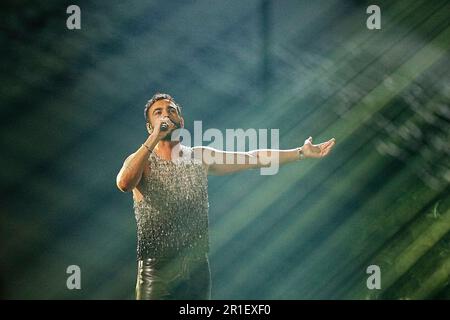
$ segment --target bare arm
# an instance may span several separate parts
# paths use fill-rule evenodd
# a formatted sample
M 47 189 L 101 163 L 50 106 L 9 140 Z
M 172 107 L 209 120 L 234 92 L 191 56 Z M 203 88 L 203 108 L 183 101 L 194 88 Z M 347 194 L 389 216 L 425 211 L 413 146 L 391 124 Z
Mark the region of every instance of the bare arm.
M 123 192 L 127 192 L 131 191 L 138 186 L 143 174 L 146 165 L 147 165 L 149 154 L 155 147 L 161 139 L 174 129 L 174 123 L 169 122 L 169 131 L 160 131 L 160 125 L 163 118 L 161 118 L 156 120 L 155 128 L 141 147 L 126 159 L 116 178 L 116 186 Z
M 139 183 L 142 177 L 143 172 L 148 160 L 149 153 L 155 147 L 158 142 L 156 138 L 152 133 L 140 148 L 135 152 L 129 156 L 128 156 L 118 174 L 116 180 L 116 184 L 120 191 L 124 192 L 128 192 L 133 190 Z
M 277 160 L 279 165 L 285 164 L 299 160 L 303 158 L 318 158 L 325 157 L 331 150 L 335 143 L 334 138 L 326 142 L 316 145 L 312 145 L 312 137 L 307 139 L 302 147 L 286 150 L 266 149 L 262 149 L 245 152 L 231 152 L 223 151 L 207 147 L 194 147 L 195 157 L 201 157 L 202 161 L 208 165 L 208 173 L 214 175 L 222 175 L 229 174 L 249 169 L 256 169 L 270 166 L 272 161 Z M 302 152 L 304 157 L 299 157 Z

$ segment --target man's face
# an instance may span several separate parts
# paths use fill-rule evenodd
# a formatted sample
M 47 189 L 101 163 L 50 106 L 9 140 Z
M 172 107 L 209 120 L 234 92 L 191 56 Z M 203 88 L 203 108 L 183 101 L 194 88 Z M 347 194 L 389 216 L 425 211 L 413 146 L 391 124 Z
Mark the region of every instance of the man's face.
M 149 108 L 147 116 L 153 128 L 155 125 L 155 120 L 163 117 L 167 117 L 174 123 L 176 128 L 180 128 L 183 127 L 183 119 L 178 112 L 177 108 L 173 102 L 167 99 L 163 99 L 157 101 Z M 171 133 L 167 134 L 163 140 L 171 141 Z

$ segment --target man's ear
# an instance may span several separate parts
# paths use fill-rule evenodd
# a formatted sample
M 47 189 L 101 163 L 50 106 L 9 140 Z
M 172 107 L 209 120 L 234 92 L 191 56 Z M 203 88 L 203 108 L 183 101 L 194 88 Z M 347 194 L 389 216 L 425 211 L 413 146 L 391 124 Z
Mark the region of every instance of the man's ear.
M 180 119 L 180 124 L 181 128 L 184 128 L 184 119 L 182 116 Z

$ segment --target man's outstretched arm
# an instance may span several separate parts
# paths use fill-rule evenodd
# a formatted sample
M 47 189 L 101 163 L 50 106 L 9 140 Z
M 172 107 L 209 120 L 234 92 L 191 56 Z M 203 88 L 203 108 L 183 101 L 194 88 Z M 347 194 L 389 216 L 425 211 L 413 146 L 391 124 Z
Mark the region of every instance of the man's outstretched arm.
M 269 167 L 275 159 L 281 165 L 299 160 L 302 153 L 304 158 L 321 158 L 327 156 L 335 144 L 335 139 L 333 138 L 323 143 L 312 145 L 312 137 L 308 137 L 302 147 L 287 150 L 265 149 L 261 149 L 245 152 L 231 152 L 219 150 L 208 147 L 193 147 L 196 157 L 201 158 L 204 163 L 208 165 L 208 173 L 214 175 L 222 175 L 234 173 L 249 169 L 256 169 L 264 167 Z

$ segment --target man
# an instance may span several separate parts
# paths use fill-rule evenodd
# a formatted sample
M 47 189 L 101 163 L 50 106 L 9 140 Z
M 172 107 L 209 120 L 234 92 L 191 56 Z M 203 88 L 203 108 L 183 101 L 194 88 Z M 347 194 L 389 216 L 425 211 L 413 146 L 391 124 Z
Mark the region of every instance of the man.
M 208 213 L 207 174 L 221 175 L 233 173 L 248 169 L 262 168 L 275 158 L 280 165 L 306 158 L 320 158 L 326 156 L 335 144 L 335 139 L 316 145 L 312 145 L 312 136 L 307 139 L 302 147 L 289 150 L 255 150 L 247 152 L 229 152 L 201 146 L 191 148 L 181 144 L 179 139 L 172 137 L 174 130 L 184 128 L 184 122 L 180 106 L 169 94 L 157 93 L 146 104 L 144 114 L 149 135 L 145 142 L 125 160 L 116 180 L 118 188 L 124 192 L 132 191 L 137 228 L 138 244 L 137 248 L 138 262 L 138 270 L 136 292 L 136 299 L 209 299 L 211 290 L 209 260 Z M 222 159 L 222 161 L 205 161 L 205 159 Z

